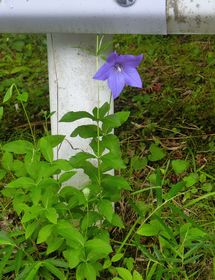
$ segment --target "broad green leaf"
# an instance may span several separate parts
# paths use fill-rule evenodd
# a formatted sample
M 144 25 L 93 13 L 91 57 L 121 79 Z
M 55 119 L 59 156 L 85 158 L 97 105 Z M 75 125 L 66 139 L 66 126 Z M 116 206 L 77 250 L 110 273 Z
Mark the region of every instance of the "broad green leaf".
M 185 160 L 181 160 L 180 159 L 176 160 L 172 160 L 172 167 L 176 174 L 180 174 L 184 172 L 189 166 L 189 162 Z
M 62 143 L 65 137 L 64 135 L 49 135 L 42 138 L 44 139 L 49 143 L 52 148 L 54 148 L 58 146 L 58 145 Z
M 36 221 L 32 222 L 32 223 L 27 225 L 25 229 L 25 237 L 27 240 L 30 236 L 31 238 L 31 236 L 35 230 L 36 230 L 38 226 L 38 222 Z
M 45 215 L 46 217 L 51 223 L 56 224 L 57 224 L 58 215 L 56 209 L 54 208 L 47 208 L 45 211 Z
M 119 262 L 117 261 L 121 260 L 124 255 L 125 254 L 119 253 L 115 254 L 111 259 L 111 262 Z
M 3 116 L 4 110 L 3 106 L 0 106 L 0 120 L 2 120 Z
M 163 228 L 161 227 L 160 223 L 156 220 L 152 220 L 149 224 L 145 224 L 141 225 L 139 229 L 138 228 L 137 233 L 138 235 L 147 236 L 157 236 Z
M 83 248 L 78 248 L 80 249 L 76 248 L 78 249 L 69 249 L 63 252 L 63 255 L 64 257 L 67 261 L 69 265 L 69 268 L 72 269 L 78 266 L 81 261 L 81 255 L 85 253 L 84 252 Z
M 5 151 L 14 153 L 15 154 L 25 154 L 29 152 L 32 152 L 34 147 L 33 148 L 33 144 L 31 142 L 24 140 L 17 140 L 8 143 L 4 145 L 3 145 L 2 149 Z
M 71 172 L 66 172 L 62 174 L 58 180 L 60 184 L 67 181 L 77 173 L 74 171 L 69 171 Z
M 85 240 L 81 233 L 70 223 L 68 221 L 60 220 L 57 225 L 57 230 L 58 234 L 59 234 L 67 240 L 69 241 L 67 242 L 72 242 L 72 243 L 77 245 L 78 246 L 84 246 Z
M 112 249 L 110 245 L 105 241 L 101 239 L 95 238 L 91 240 L 88 240 L 85 245 L 87 255 L 87 259 L 91 261 L 95 262 L 99 260 L 107 257 L 112 251 Z
M 0 180 L 2 180 L 5 176 L 7 174 L 5 170 L 1 169 L 0 170 Z
M 41 228 L 38 234 L 37 244 L 39 244 L 45 242 L 52 233 L 54 228 L 54 225 L 53 224 L 49 224 Z
M 185 186 L 185 183 L 183 182 L 178 182 L 177 184 L 173 185 L 171 185 L 171 189 L 169 191 L 166 195 L 166 199 L 170 199 L 176 195 L 181 191 L 182 191 Z
M 112 224 L 117 227 L 122 228 L 124 228 L 124 226 L 123 222 L 121 218 L 118 214 L 114 213 L 112 218 L 111 223 Z
M 102 145 L 106 148 L 113 153 L 118 154 L 121 156 L 121 153 L 120 144 L 119 140 L 117 136 L 112 134 L 108 134 L 110 135 L 105 135 L 102 140 Z
M 197 183 L 199 180 L 197 179 L 199 179 L 197 174 L 195 173 L 190 173 L 189 175 L 183 178 L 183 180 L 186 184 L 186 187 L 190 187 Z
M 40 139 L 39 142 L 40 151 L 41 151 L 44 158 L 49 162 L 53 162 L 54 156 L 53 149 L 49 142 L 47 141 L 45 137 L 44 137 Z
M 13 89 L 15 85 L 16 84 L 12 84 L 8 90 L 7 90 L 6 94 L 5 94 L 3 99 L 3 103 L 5 103 L 11 99 L 9 98 L 11 98 L 13 93 Z
M 37 273 L 39 269 L 42 265 L 42 262 L 37 262 L 35 263 L 34 263 L 32 268 L 31 270 L 26 277 L 25 280 L 34 280 L 36 275 L 37 275 Z
M 121 111 L 107 116 L 103 118 L 102 122 L 103 122 L 102 130 L 104 131 L 107 130 L 112 130 L 113 128 L 117 128 L 121 126 L 124 122 L 126 122 L 129 116 L 130 112 L 128 111 Z
M 101 157 L 102 163 L 102 170 L 106 171 L 112 169 L 122 169 L 126 168 L 126 166 L 123 160 L 122 160 L 120 155 L 115 153 L 110 152 Z
M 111 201 L 104 199 L 100 201 L 99 200 L 98 207 L 99 213 L 103 215 L 109 222 L 111 222 L 113 215 L 114 211 L 113 209 L 113 205 Z
M 141 158 L 137 156 L 133 156 L 135 157 L 132 157 L 131 162 L 131 167 L 136 171 L 138 171 L 144 169 L 147 165 L 148 162 L 146 157 Z
M 92 226 L 93 225 L 97 225 L 95 224 L 99 221 L 101 221 L 102 217 L 99 212 L 93 211 L 88 211 L 84 217 L 83 218 L 81 222 L 81 229 L 82 231 L 86 231 L 87 229 L 88 228 Z
M 13 241 L 10 237 L 8 237 L 6 232 L 2 231 L 0 231 L 0 245 L 9 245 L 13 246 L 15 245 Z
M 110 106 L 108 102 L 105 102 L 99 109 L 99 113 L 98 111 L 98 107 L 95 107 L 93 110 L 93 114 L 95 119 L 97 119 L 99 115 L 99 120 L 102 120 L 107 113 L 109 112 L 110 108 Z
M 131 190 L 130 186 L 126 180 L 122 177 L 118 176 L 105 175 L 103 178 L 102 183 L 105 187 L 110 188 L 108 187 L 112 188 L 117 189 L 115 188 L 120 189 Z
M 17 100 L 23 102 L 27 102 L 28 100 L 28 93 L 26 92 L 21 93 L 23 94 L 18 94 L 16 98 Z
M 133 279 L 131 280 L 143 280 L 143 278 L 140 274 L 140 273 L 135 270 L 134 269 L 133 275 Z
M 85 111 L 78 111 L 76 112 L 72 111 L 67 113 L 60 119 L 60 122 L 73 122 L 80 119 L 87 118 L 94 120 L 94 116 L 89 113 Z
M 46 253 L 47 255 L 52 253 L 59 249 L 59 247 L 63 244 L 64 240 L 63 238 L 57 238 L 56 236 L 52 237 L 53 236 L 49 237 L 46 241 L 47 245 L 48 245 Z
M 19 178 L 14 180 L 10 182 L 7 186 L 7 187 L 12 188 L 17 188 L 30 189 L 34 187 L 35 187 L 35 181 L 29 177 L 21 177 Z
M 59 160 L 55 160 L 53 163 L 55 166 L 64 171 L 69 171 L 73 168 L 72 167 L 69 161 L 67 160 L 61 159 L 57 159 Z
M 121 267 L 116 267 L 116 270 L 120 277 L 124 280 L 132 280 L 132 276 L 129 270 L 126 269 Z
M 46 260 L 44 261 L 43 262 L 43 266 L 48 270 L 55 276 L 58 277 L 56 278 L 62 280 L 66 280 L 68 279 L 60 269 L 55 266 L 50 262 L 48 261 L 50 260 Z
M 149 160 L 152 161 L 158 161 L 164 158 L 165 156 L 165 151 L 161 148 L 157 146 L 157 145 L 153 143 L 150 147 L 149 150 L 151 154 L 148 157 Z
M 27 174 L 26 168 L 25 167 L 25 163 L 24 165 L 23 161 L 19 160 L 14 160 L 13 162 L 12 169 L 17 177 L 25 177 Z
M 76 271 L 76 280 L 85 280 L 83 279 L 90 280 L 96 280 L 96 270 L 92 264 L 90 263 L 81 263 L 78 267 Z
M 84 152 L 80 152 L 70 158 L 70 162 L 71 166 L 73 166 L 75 168 L 81 168 L 83 164 L 83 161 L 84 163 L 87 159 L 94 158 L 94 155 L 93 155 L 89 153 Z
M 98 129 L 97 131 L 97 126 L 95 125 L 83 125 L 79 126 L 72 132 L 70 136 L 73 137 L 75 137 L 79 135 L 82 138 L 92 138 L 97 137 Z M 99 133 L 101 136 L 101 132 L 99 128 Z

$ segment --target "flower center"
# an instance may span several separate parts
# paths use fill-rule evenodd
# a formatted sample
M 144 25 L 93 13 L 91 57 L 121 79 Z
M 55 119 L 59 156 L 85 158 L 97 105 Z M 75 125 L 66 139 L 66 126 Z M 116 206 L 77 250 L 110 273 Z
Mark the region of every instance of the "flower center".
M 123 70 L 123 65 L 118 63 L 117 62 L 114 66 L 114 69 L 118 72 L 122 72 Z

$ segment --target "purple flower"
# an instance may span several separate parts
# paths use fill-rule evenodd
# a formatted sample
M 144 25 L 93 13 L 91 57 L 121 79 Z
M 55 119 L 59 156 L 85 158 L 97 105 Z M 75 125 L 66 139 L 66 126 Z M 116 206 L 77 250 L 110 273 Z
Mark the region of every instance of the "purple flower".
M 114 52 L 109 55 L 105 64 L 101 66 L 101 67 L 97 72 L 93 78 L 93 79 L 100 80 L 108 80 L 108 85 L 112 92 L 113 97 L 114 99 L 118 97 L 122 91 L 125 85 L 128 85 L 134 87 L 142 88 L 142 82 L 140 77 L 136 69 L 136 68 L 140 63 L 143 58 L 142 54 L 137 56 L 129 55 L 119 55 L 115 52 Z

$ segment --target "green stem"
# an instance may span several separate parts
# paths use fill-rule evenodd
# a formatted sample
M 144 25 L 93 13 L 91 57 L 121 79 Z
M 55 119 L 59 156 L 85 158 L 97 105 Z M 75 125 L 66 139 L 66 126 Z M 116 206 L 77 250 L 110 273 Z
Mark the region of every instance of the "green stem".
M 100 152 L 100 128 L 99 124 L 100 112 L 99 110 L 100 106 L 100 97 L 99 86 L 97 82 L 97 93 L 98 101 L 97 99 L 98 104 L 97 114 L 97 155 L 98 173 L 98 179 L 99 187 L 101 184 L 101 169 Z M 98 72 L 99 64 L 99 47 L 100 49 L 99 35 L 97 35 L 96 38 L 96 69 Z
M 31 135 L 35 146 L 36 142 L 35 135 L 34 135 L 32 127 L 28 114 L 22 101 L 20 100 L 22 107 L 23 110 L 27 121 L 31 132 Z M 20 93 L 15 83 L 14 85 L 16 90 L 19 95 Z

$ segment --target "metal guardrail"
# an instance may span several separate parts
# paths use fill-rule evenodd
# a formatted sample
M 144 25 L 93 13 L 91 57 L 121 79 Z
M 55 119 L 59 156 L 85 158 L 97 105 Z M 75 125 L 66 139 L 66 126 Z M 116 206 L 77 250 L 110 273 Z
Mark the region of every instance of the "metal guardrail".
M 118 0 L 71 0 L 73 1 L 63 0 L 0 0 L 0 32 L 35 33 L 99 33 L 108 34 L 125 33 L 148 34 L 215 34 L 215 0 L 140 0 L 132 1 L 133 5 L 129 5 L 129 0 L 120 0 L 128 4 L 127 8 L 120 5 Z

